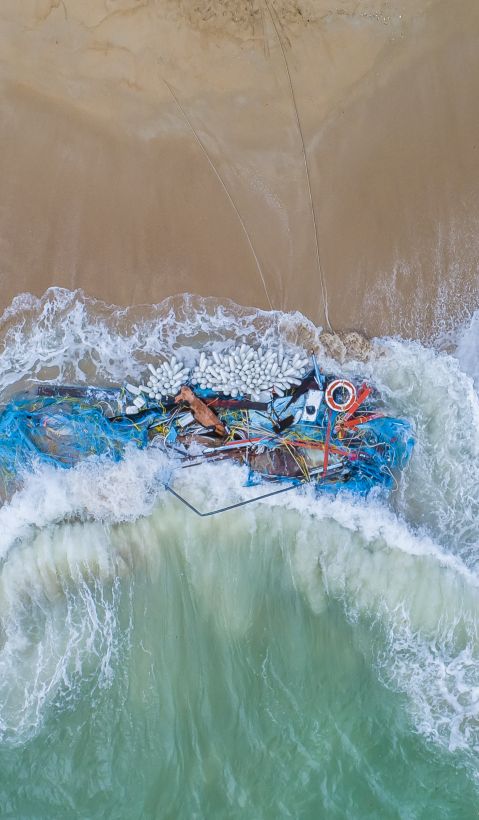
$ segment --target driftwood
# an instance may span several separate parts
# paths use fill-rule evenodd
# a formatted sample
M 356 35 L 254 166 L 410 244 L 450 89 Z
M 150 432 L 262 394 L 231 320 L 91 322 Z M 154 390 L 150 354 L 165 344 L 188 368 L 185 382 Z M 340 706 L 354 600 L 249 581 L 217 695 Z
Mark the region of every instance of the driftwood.
M 215 432 L 221 436 L 225 436 L 227 432 L 225 427 L 213 411 L 200 399 L 199 399 L 189 387 L 183 386 L 175 398 L 175 404 L 182 402 L 188 405 L 196 421 L 205 428 L 214 427 Z

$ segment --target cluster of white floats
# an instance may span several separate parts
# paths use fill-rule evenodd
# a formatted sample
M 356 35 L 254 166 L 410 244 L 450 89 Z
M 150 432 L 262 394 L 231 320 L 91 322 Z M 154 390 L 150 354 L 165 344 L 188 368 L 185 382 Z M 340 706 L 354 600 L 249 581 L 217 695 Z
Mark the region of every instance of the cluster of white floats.
M 225 395 L 235 397 L 239 395 L 257 400 L 268 400 L 273 389 L 277 395 L 281 396 L 293 386 L 299 385 L 308 368 L 309 360 L 305 354 L 296 353 L 292 355 L 285 354 L 282 349 L 259 350 L 242 343 L 241 346 L 229 349 L 224 352 L 201 353 L 198 362 L 191 370 L 175 356 L 156 367 L 148 365 L 151 374 L 145 384 L 136 385 L 126 384 L 126 390 L 135 397 L 132 404 L 126 407 L 126 412 L 131 415 L 137 413 L 147 405 L 147 398 L 151 401 L 160 401 L 176 395 L 182 386 L 187 383 Z
M 233 348 L 221 353 L 214 351 L 209 355 L 202 352 L 198 363 L 191 373 L 191 381 L 203 389 L 209 389 L 234 397 L 238 395 L 249 396 L 255 400 L 259 400 L 263 392 L 270 393 L 273 388 L 278 395 L 283 395 L 292 385 L 299 385 L 308 365 L 308 358 L 301 354 L 294 354 L 291 358 L 279 350 L 271 350 L 255 349 L 244 344 L 239 347 Z

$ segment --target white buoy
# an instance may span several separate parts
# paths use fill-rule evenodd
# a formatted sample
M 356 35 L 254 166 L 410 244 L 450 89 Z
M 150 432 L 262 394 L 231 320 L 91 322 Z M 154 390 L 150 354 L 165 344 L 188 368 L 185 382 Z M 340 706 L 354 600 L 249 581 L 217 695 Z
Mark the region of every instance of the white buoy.
M 136 387 L 136 386 L 129 383 L 126 384 L 126 389 L 132 394 L 138 396 L 140 392 L 140 388 Z

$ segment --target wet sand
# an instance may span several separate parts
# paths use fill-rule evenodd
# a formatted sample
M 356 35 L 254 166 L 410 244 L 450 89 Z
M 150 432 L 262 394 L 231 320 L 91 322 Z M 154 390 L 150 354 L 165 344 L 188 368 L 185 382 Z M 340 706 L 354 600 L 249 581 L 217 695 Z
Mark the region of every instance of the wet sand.
M 141 0 L 3 0 L 0 10 L 1 170 L 0 217 L 0 303 L 6 306 L 19 291 L 41 294 L 51 284 L 83 289 L 89 294 L 120 305 L 155 302 L 180 291 L 231 298 L 242 304 L 301 311 L 326 327 L 326 301 L 333 329 L 425 337 L 448 319 L 457 320 L 478 306 L 477 239 L 479 148 L 479 8 L 474 0 L 452 3 L 411 0 L 343 2 L 272 0 L 257 2 Z

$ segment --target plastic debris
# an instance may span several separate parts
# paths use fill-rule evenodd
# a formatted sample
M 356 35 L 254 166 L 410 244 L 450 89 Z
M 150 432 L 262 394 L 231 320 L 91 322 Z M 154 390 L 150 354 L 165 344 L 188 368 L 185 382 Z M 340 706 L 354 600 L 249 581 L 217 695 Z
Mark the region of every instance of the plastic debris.
M 275 390 L 277 395 L 282 395 L 294 385 L 299 385 L 308 367 L 309 359 L 305 354 L 294 353 L 290 356 L 284 354 L 283 349 L 256 349 L 243 344 L 238 347 L 230 348 L 223 352 L 214 351 L 209 355 L 202 352 L 198 363 L 191 373 L 191 382 L 204 390 L 210 390 L 234 397 L 238 395 L 250 396 L 256 400 L 260 400 L 262 392 Z
M 151 374 L 145 385 L 141 385 L 140 389 L 146 393 L 150 399 L 160 401 L 167 397 L 172 397 L 176 395 L 182 385 L 188 381 L 189 375 L 189 369 L 180 361 L 174 355 L 168 360 L 156 367 L 152 363 L 147 364 Z
M 66 469 L 87 458 L 123 459 L 127 446 L 144 448 L 153 443 L 180 460 L 183 467 L 201 460 L 231 458 L 249 466 L 250 482 L 265 481 L 312 482 L 321 491 L 336 492 L 342 488 L 365 494 L 373 487 L 393 488 L 400 470 L 406 466 L 415 443 L 409 422 L 388 416 L 374 388 L 363 383 L 348 381 L 322 372 L 313 356 L 310 366 L 304 353 L 285 354 L 281 349 L 257 350 L 244 345 L 221 352 L 202 353 L 191 372 L 176 356 L 157 366 L 149 363 L 150 378 L 138 386 L 130 382 L 119 388 L 63 386 L 40 383 L 30 392 L 14 397 L 0 411 L 0 480 L 5 498 L 20 485 L 27 471 L 42 461 Z

